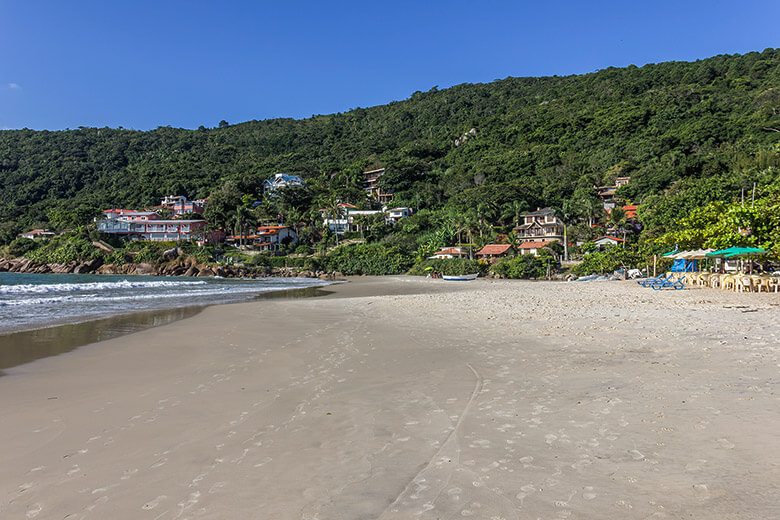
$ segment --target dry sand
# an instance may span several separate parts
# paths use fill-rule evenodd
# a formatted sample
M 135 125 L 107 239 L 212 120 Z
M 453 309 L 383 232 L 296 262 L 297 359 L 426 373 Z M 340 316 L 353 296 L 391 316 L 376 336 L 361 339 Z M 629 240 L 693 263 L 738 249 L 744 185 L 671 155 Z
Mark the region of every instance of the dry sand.
M 211 307 L 194 317 L 11 369 L 0 380 L 0 514 L 1 519 L 453 519 L 608 519 L 780 519 L 779 294 L 729 294 L 708 288 L 658 293 L 630 282 L 558 283 L 478 280 L 467 284 L 401 277 L 357 280 L 325 298 L 273 301 Z

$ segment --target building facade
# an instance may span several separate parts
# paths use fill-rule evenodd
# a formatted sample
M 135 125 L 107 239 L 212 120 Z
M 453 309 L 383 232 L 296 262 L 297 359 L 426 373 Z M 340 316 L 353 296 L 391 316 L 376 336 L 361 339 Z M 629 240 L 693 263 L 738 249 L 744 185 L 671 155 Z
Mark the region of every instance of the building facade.
M 524 223 L 514 229 L 515 234 L 520 238 L 524 240 L 563 240 L 564 228 L 563 222 L 556 216 L 554 211 L 550 208 L 540 208 L 535 211 L 522 214 L 523 222 Z

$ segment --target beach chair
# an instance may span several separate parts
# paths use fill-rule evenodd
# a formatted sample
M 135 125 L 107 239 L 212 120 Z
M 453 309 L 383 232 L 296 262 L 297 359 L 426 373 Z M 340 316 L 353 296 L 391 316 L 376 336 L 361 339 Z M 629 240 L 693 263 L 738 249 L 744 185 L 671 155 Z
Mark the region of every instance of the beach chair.
M 648 278 L 640 280 L 636 280 L 638 284 L 644 287 L 649 287 L 655 283 L 662 283 L 671 280 L 673 275 L 671 272 L 668 276 L 660 275 L 654 278 Z
M 708 286 L 711 288 L 719 288 L 720 286 L 721 279 L 721 275 L 716 273 L 711 275 L 710 274 L 708 281 Z
M 659 281 L 648 286 L 651 287 L 655 290 L 671 289 L 676 290 L 681 290 L 685 288 L 685 285 L 682 278 L 677 280 L 671 279 L 671 276 L 670 279 L 663 281 Z
M 736 290 L 737 286 L 736 285 L 736 275 L 725 275 L 721 277 L 720 284 L 720 288 L 723 290 L 731 289 L 732 290 Z

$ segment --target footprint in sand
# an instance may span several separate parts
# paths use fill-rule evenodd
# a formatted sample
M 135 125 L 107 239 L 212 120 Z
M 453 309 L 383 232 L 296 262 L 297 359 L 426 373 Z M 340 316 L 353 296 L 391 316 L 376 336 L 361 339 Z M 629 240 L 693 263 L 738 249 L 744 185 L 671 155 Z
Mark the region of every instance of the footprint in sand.
M 736 446 L 732 442 L 725 438 L 722 438 L 717 440 L 718 444 L 723 448 L 729 450 L 734 448 Z
M 150 466 L 150 469 L 155 469 L 155 468 L 163 466 L 167 461 L 167 458 L 162 458 Z
M 593 492 L 594 488 L 591 486 L 586 486 L 584 489 L 583 494 L 583 498 L 586 500 L 592 500 L 596 498 L 597 496 L 598 495 Z
M 41 504 L 37 503 L 31 506 L 26 513 L 26 517 L 29 518 L 34 518 L 38 516 L 42 510 L 43 508 Z
M 126 470 L 123 472 L 123 476 L 119 478 L 122 480 L 127 480 L 132 477 L 132 476 L 138 472 L 138 468 L 133 468 L 135 469 Z
M 167 496 L 165 495 L 160 495 L 153 500 L 146 503 L 142 506 L 142 509 L 146 510 L 150 510 L 156 508 L 161 502 L 167 498 Z

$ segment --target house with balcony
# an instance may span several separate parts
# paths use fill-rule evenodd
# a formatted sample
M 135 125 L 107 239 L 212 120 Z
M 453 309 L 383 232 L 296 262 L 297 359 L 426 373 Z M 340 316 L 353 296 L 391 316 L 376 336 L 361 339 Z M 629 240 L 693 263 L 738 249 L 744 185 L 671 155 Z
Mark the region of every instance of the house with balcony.
M 297 187 L 301 187 L 304 185 L 304 181 L 302 177 L 297 175 L 292 175 L 281 173 L 276 173 L 273 178 L 267 179 L 263 182 L 263 189 L 264 193 L 271 194 L 278 189 L 284 188 Z
M 236 246 L 244 245 L 252 249 L 263 251 L 278 251 L 282 245 L 293 243 L 297 243 L 297 235 L 294 230 L 286 226 L 262 226 L 252 230 L 254 233 L 247 235 L 234 235 L 226 237 L 226 243 Z
M 156 212 L 141 211 L 114 208 L 103 211 L 103 218 L 97 221 L 97 229 L 103 233 L 118 235 L 129 240 L 160 241 L 168 241 L 191 240 L 201 238 L 206 228 L 206 220 L 163 219 Z
M 380 210 L 361 210 L 351 204 L 342 202 L 338 204 L 340 210 L 340 214 L 336 216 L 332 215 L 330 210 L 324 209 L 320 210 L 323 220 L 323 225 L 332 232 L 340 235 L 346 232 L 356 232 L 360 231 L 360 221 L 355 219 L 360 216 L 383 215 L 386 223 L 392 225 L 412 214 L 412 209 L 407 207 L 402 207 L 390 209 L 384 208 Z
M 535 211 L 526 213 L 522 215 L 523 223 L 514 229 L 514 233 L 521 239 L 525 241 L 540 240 L 546 241 L 557 240 L 563 241 L 564 229 L 564 224 L 555 214 L 554 210 L 550 208 L 539 208 Z
M 207 200 L 195 200 L 191 201 L 183 196 L 165 196 L 161 202 L 161 207 L 168 209 L 175 215 L 193 214 L 197 214 L 199 215 L 204 213 Z
M 383 191 L 380 180 L 385 172 L 385 168 L 381 168 L 363 172 L 363 190 L 373 199 L 381 204 L 388 204 L 392 201 L 393 195 L 392 193 Z

